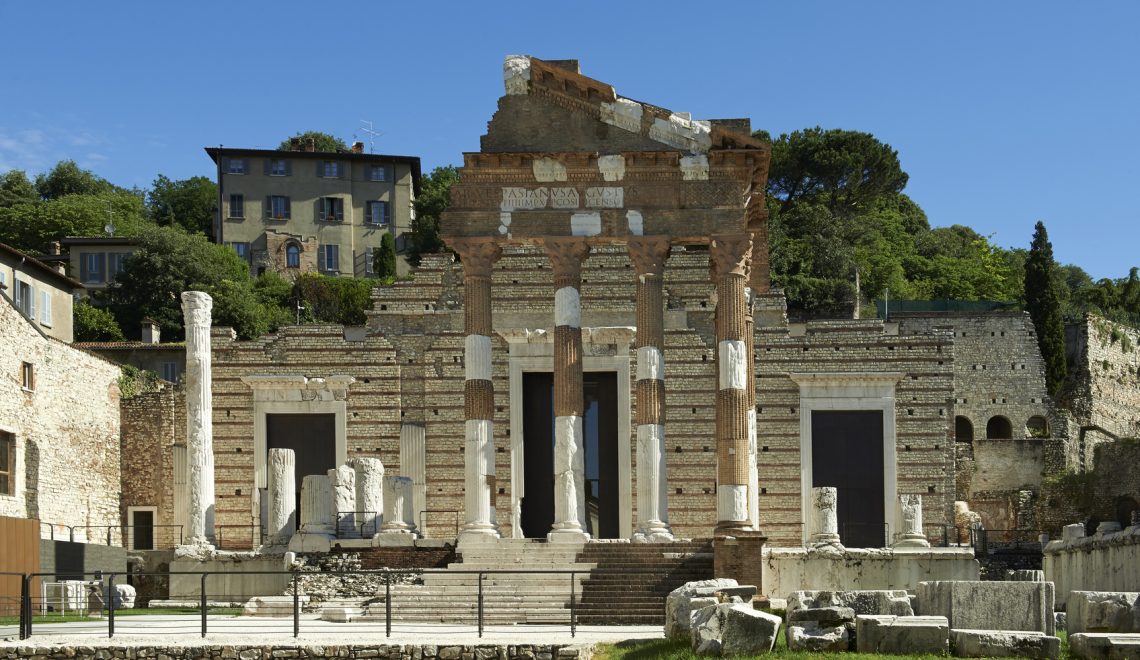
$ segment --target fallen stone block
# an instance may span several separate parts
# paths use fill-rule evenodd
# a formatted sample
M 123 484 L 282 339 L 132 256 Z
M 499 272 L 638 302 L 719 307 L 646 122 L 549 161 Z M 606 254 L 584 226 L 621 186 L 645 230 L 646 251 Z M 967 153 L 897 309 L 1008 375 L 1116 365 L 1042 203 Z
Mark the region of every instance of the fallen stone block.
M 320 620 L 324 621 L 342 623 L 350 623 L 360 615 L 360 609 L 353 607 L 324 605 L 320 611 Z
M 952 628 L 975 630 L 1036 631 L 1049 635 L 1055 635 L 1054 598 L 1054 586 L 1051 582 L 967 581 L 933 581 L 919 583 L 917 593 L 918 615 L 946 617 Z
M 953 654 L 959 657 L 1013 657 L 1030 658 L 1036 660 L 1056 660 L 1060 654 L 1060 639 L 1055 636 L 1048 636 L 1036 631 L 1004 631 L 952 629 L 950 633 L 950 643 Z
M 789 649 L 793 651 L 828 652 L 845 652 L 849 650 L 851 637 L 848 626 L 842 623 L 828 626 L 814 621 L 805 621 L 797 623 L 789 623 L 785 629 L 785 637 Z
M 1066 604 L 1066 622 L 1069 634 L 1087 632 L 1118 633 L 1140 633 L 1140 592 L 1131 592 L 1072 591 L 1069 595 Z
M 788 612 L 788 618 L 790 622 L 814 622 L 824 626 L 832 626 L 854 621 L 856 614 L 852 608 L 832 606 L 815 608 L 799 609 Z
M 132 609 L 135 607 L 136 591 L 132 585 L 126 584 L 115 584 L 111 596 L 115 609 Z
M 757 587 L 749 585 L 741 585 L 733 587 L 725 587 L 717 590 L 714 595 L 722 602 L 728 602 L 734 598 L 739 598 L 741 602 L 750 602 L 757 592 Z
M 920 654 L 944 654 L 948 651 L 949 641 L 949 624 L 945 616 L 920 616 L 858 615 L 856 619 L 857 637 L 857 652 L 864 653 Z
M 262 596 L 250 598 L 243 606 L 242 611 L 243 616 L 279 617 L 292 616 L 294 607 L 294 596 L 289 595 L 285 596 Z M 303 607 L 309 600 L 309 596 L 299 596 L 299 607 Z
M 1073 657 L 1083 659 L 1108 660 L 1135 660 L 1140 657 L 1140 633 L 1078 633 L 1069 635 L 1070 653 Z
M 788 599 L 787 610 L 790 613 L 796 610 L 832 607 L 850 607 L 856 615 L 882 615 L 911 616 L 915 615 L 908 593 L 904 590 L 857 590 L 855 591 L 794 591 Z
M 728 578 L 718 578 L 709 580 L 690 582 L 675 589 L 667 596 L 666 603 L 665 637 L 671 639 L 689 641 L 692 615 L 694 611 L 706 606 L 716 603 L 715 592 L 728 588 L 739 586 L 736 580 Z M 698 598 L 707 598 L 712 600 L 694 604 L 689 601 Z
M 778 616 L 754 609 L 749 604 L 733 603 L 720 603 L 694 612 L 692 619 L 692 649 L 698 654 L 727 656 L 756 654 L 770 652 L 774 646 L 782 620 Z

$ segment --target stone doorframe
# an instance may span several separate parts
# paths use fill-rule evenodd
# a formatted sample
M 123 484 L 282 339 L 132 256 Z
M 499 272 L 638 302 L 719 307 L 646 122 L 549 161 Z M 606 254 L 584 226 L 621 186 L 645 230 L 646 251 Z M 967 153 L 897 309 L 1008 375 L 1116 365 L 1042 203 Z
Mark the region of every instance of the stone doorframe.
M 347 461 L 346 422 L 346 408 L 347 388 L 356 381 L 354 377 L 345 375 L 335 375 L 324 378 L 312 378 L 296 375 L 249 375 L 241 377 L 242 382 L 251 388 L 254 401 L 253 409 L 255 489 L 267 488 L 267 414 L 335 414 L 335 459 L 338 466 Z
M 811 420 L 813 411 L 879 411 L 883 412 L 884 523 L 894 524 L 897 505 L 897 465 L 896 442 L 895 387 L 904 374 L 900 372 L 831 372 L 827 373 L 792 373 L 788 376 L 800 387 L 800 427 L 801 525 L 802 541 L 806 546 L 809 532 L 810 501 L 813 473 Z
M 632 513 L 631 414 L 631 347 L 636 331 L 634 327 L 582 327 L 583 372 L 617 372 L 618 415 L 617 424 L 619 485 L 619 536 L 628 539 L 633 535 Z M 527 372 L 553 372 L 553 332 L 546 329 L 509 328 L 496 330 L 509 344 L 510 439 L 511 475 L 511 526 L 513 538 L 523 538 L 519 518 L 524 489 L 523 374 Z

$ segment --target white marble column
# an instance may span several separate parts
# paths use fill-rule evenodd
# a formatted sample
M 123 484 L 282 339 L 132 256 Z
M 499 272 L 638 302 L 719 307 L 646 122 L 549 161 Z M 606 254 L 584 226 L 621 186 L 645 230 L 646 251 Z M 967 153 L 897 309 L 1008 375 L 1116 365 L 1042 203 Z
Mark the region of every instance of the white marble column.
M 352 466 L 345 464 L 328 471 L 332 492 L 332 508 L 334 527 L 337 536 L 346 538 L 359 537 L 359 530 L 355 524 L 355 504 L 356 500 L 355 485 L 355 471 Z
M 412 503 L 412 495 L 413 481 L 407 476 L 386 476 L 384 480 L 384 521 L 380 533 L 373 537 L 374 545 L 411 545 L 414 539 L 418 536 L 413 518 Z
M 413 514 L 412 521 L 418 525 L 421 521 L 420 512 L 426 510 L 426 438 L 424 425 L 415 423 L 405 423 L 401 425 L 399 458 L 401 474 L 412 480 L 412 488 L 411 505 Z M 426 530 L 419 531 L 426 534 Z
M 186 291 L 181 295 L 184 318 L 186 353 L 186 365 L 185 376 L 188 474 L 187 485 L 188 489 L 187 506 L 188 528 L 185 539 L 187 545 L 212 545 L 214 538 L 215 499 L 214 494 L 214 460 L 212 444 L 212 390 L 210 329 L 211 325 L 212 298 L 205 292 Z
M 289 542 L 288 549 L 293 552 L 329 552 L 333 536 L 332 495 L 331 484 L 328 475 L 308 475 L 303 478 L 302 483 L 300 519 L 301 523 L 300 529 Z
M 812 503 L 812 512 L 810 542 L 813 545 L 840 545 L 840 537 L 838 533 L 837 512 L 837 489 L 833 487 L 813 487 L 811 491 Z
M 296 509 L 295 456 L 293 449 L 271 448 L 268 456 L 267 493 L 268 500 L 266 528 L 266 544 L 271 545 L 287 545 L 297 528 Z
M 921 494 L 905 494 L 899 496 L 899 516 L 901 523 L 900 533 L 893 547 L 900 548 L 912 547 L 923 548 L 928 548 L 930 545 L 923 531 L 922 500 Z
M 355 471 L 356 507 L 356 525 L 364 537 L 368 537 L 378 532 L 383 518 L 383 482 L 385 471 L 384 465 L 379 458 L 360 457 L 351 461 Z

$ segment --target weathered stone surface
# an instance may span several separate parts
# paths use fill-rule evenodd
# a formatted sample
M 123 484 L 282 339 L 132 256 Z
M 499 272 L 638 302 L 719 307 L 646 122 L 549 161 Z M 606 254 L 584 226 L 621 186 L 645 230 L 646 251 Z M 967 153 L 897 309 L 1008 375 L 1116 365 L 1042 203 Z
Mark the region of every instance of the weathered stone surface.
M 243 616 L 281 617 L 292 616 L 294 607 L 294 597 L 290 596 L 260 596 L 249 599 L 243 606 L 242 611 Z M 309 600 L 307 596 L 301 595 L 298 602 L 299 606 L 303 607 Z
M 950 641 L 952 652 L 959 657 L 1015 657 L 1054 660 L 1060 656 L 1060 639 L 1055 636 L 1049 636 L 1038 632 L 953 629 L 950 633 Z
M 359 608 L 342 606 L 324 605 L 320 611 L 320 619 L 324 621 L 345 623 L 352 622 L 360 613 Z
M 913 616 L 915 613 L 911 605 L 910 598 L 905 590 L 862 590 L 860 591 L 796 591 L 789 596 L 787 609 L 790 616 L 798 610 L 825 608 L 850 608 L 855 615 L 880 615 Z
M 690 629 L 691 615 L 694 605 L 691 601 L 696 598 L 708 598 L 712 601 L 701 605 L 716 603 L 715 593 L 723 589 L 739 586 L 734 579 L 712 579 L 701 581 L 690 582 L 672 591 L 666 598 L 666 605 L 665 636 L 670 639 L 685 640 L 690 640 Z
M 702 608 L 692 614 L 692 649 L 699 654 L 730 656 L 771 652 L 782 621 L 778 616 L 753 609 L 750 604 L 736 603 L 722 603 Z
M 385 468 L 381 460 L 376 458 L 363 457 L 352 460 L 352 464 L 355 470 L 356 506 L 357 524 L 364 536 L 371 536 L 378 532 L 383 518 L 383 480 L 385 473 Z
M 116 609 L 131 609 L 135 608 L 136 590 L 132 585 L 126 584 L 115 584 L 112 594 L 112 601 Z
M 1007 581 L 1018 581 L 1041 582 L 1045 581 L 1044 571 L 1040 570 L 1011 570 L 1007 572 Z
M 915 616 L 903 617 L 883 615 L 859 615 L 856 620 L 857 632 L 857 649 L 859 653 L 929 654 L 944 654 L 948 651 L 949 633 L 949 624 L 945 616 Z
M 1050 582 L 937 581 L 920 583 L 917 591 L 918 613 L 922 615 L 945 616 L 955 629 L 1023 631 L 1037 631 L 1051 636 L 1055 633 L 1054 602 L 1054 585 Z
M 757 592 L 757 587 L 750 585 L 741 585 L 734 587 L 727 587 L 717 590 L 716 595 L 723 600 L 729 600 L 733 598 L 738 598 L 745 602 L 751 601 Z
M 850 640 L 848 626 L 844 624 L 834 625 L 822 625 L 818 622 L 809 620 L 788 624 L 785 630 L 785 637 L 789 649 L 795 651 L 828 652 L 843 652 L 849 650 Z
M 1134 633 L 1078 633 L 1069 636 L 1070 653 L 1074 658 L 1104 660 L 1135 660 L 1140 657 L 1140 634 Z
M 1066 606 L 1067 629 L 1070 634 L 1086 632 L 1119 633 L 1140 633 L 1140 592 L 1117 592 L 1075 591 L 1070 593 Z

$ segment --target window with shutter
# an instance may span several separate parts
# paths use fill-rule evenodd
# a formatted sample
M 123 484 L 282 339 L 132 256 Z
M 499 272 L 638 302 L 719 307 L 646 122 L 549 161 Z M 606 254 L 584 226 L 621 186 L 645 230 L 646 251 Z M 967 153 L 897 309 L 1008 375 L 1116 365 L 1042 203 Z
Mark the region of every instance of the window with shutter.
M 40 292 L 40 321 L 42 325 L 49 327 L 53 326 L 53 320 L 50 291 L 44 290 Z
M 15 496 L 15 437 L 12 433 L 0 431 L 0 495 Z

